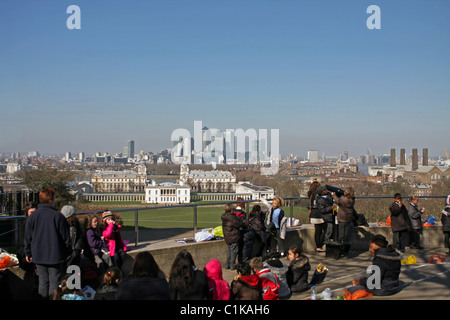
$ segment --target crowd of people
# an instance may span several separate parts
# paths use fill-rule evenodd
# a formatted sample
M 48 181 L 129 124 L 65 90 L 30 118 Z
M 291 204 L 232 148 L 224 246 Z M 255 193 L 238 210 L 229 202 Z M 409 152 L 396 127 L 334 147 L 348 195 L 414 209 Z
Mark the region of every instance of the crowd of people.
M 90 265 L 91 269 L 84 268 L 83 272 L 89 271 L 94 274 L 93 278 L 100 281 L 91 283 L 95 290 L 95 299 L 118 300 L 122 299 L 205 300 L 275 300 L 289 298 L 292 293 L 303 292 L 311 288 L 309 259 L 296 245 L 286 248 L 285 241 L 287 221 L 283 209 L 284 201 L 276 196 L 271 203 L 264 199 L 260 199 L 266 210 L 256 203 L 249 213 L 245 212 L 243 203 L 225 205 L 224 212 L 221 216 L 223 234 L 227 249 L 225 268 L 235 270 L 236 275 L 230 284 L 223 279 L 221 262 L 217 259 L 210 260 L 202 270 L 198 269 L 191 254 L 186 250 L 181 250 L 174 260 L 169 275 L 164 274 L 149 251 L 139 252 L 135 257 L 129 274 L 124 274 L 122 267 L 128 248 L 120 233 L 121 226 L 113 212 L 106 210 L 100 215 L 90 213 L 82 224 L 76 216 L 74 207 L 66 205 L 59 212 L 54 206 L 55 190 L 48 188 L 39 193 L 39 205 L 29 205 L 26 210 L 27 220 L 25 229 L 23 259 L 19 259 L 23 268 L 32 271 L 37 277 L 37 295 L 40 299 L 69 300 L 85 299 L 82 289 L 68 285 L 67 267 L 71 265 Z M 375 295 L 388 295 L 398 292 L 401 263 L 399 250 L 404 252 L 406 246 L 421 248 L 421 219 L 424 209 L 418 209 L 418 197 L 411 197 L 409 207 L 402 203 L 401 194 L 395 194 L 393 203 L 389 206 L 393 236 L 393 246 L 381 235 L 376 235 L 370 242 L 369 251 L 374 256 L 373 263 L 381 268 L 381 288 L 374 289 L 367 286 L 367 278 L 360 279 L 359 284 Z M 348 245 L 349 235 L 356 218 L 354 189 L 350 188 L 343 190 L 332 190 L 314 181 L 309 190 L 309 218 L 315 229 L 316 252 L 323 252 L 324 244 Z M 441 216 L 446 247 L 450 248 L 450 195 Z

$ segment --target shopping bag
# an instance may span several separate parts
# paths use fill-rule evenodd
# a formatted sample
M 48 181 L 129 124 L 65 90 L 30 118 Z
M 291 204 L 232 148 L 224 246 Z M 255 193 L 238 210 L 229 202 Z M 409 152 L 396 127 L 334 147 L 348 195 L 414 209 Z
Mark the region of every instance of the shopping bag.
M 310 286 L 314 285 L 319 284 L 324 281 L 328 271 L 328 269 L 326 265 L 322 265 L 322 263 L 319 263 L 315 270 L 310 282 L 309 285 Z
M 416 257 L 413 255 L 411 255 L 407 258 L 402 260 L 401 263 L 403 265 L 412 264 L 416 264 L 417 262 Z

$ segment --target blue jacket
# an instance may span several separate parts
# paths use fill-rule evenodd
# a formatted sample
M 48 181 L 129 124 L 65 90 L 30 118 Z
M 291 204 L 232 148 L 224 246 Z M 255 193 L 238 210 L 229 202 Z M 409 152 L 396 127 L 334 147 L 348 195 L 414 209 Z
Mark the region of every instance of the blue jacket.
M 64 216 L 52 206 L 48 204 L 39 204 L 37 210 L 31 214 L 26 223 L 24 243 L 26 256 L 31 257 L 34 264 L 46 264 L 50 265 L 63 263 L 71 252 L 71 243 L 69 230 L 69 226 Z

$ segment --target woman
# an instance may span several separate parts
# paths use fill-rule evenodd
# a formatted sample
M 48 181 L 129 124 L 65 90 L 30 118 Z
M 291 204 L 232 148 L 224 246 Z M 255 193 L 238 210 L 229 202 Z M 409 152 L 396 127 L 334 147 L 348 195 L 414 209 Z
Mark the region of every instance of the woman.
M 167 281 L 163 272 L 161 271 L 152 254 L 146 251 L 142 251 L 137 254 L 134 261 L 130 272 L 129 277 L 119 282 L 116 295 L 116 300 L 169 300 L 170 296 L 169 287 Z
M 354 189 L 348 186 L 344 191 L 344 196 L 338 197 L 334 191 L 332 194 L 334 201 L 339 207 L 336 218 L 338 222 L 338 243 L 345 244 L 347 243 L 349 238 L 351 225 L 355 211 L 354 206 L 355 202 Z
M 192 256 L 187 250 L 184 249 L 178 253 L 172 265 L 169 277 L 170 299 L 173 300 L 207 300 L 209 296 L 209 288 L 207 278 L 204 272 L 198 269 L 195 265 Z
M 315 237 L 316 251 L 321 252 L 326 251 L 322 248 L 324 244 L 324 239 L 327 225 L 324 220 L 321 212 L 318 207 L 317 202 L 319 197 L 318 190 L 322 193 L 320 185 L 319 181 L 314 181 L 310 186 L 308 193 L 309 203 L 309 211 L 310 209 L 309 218 L 310 222 L 314 225 L 315 231 Z

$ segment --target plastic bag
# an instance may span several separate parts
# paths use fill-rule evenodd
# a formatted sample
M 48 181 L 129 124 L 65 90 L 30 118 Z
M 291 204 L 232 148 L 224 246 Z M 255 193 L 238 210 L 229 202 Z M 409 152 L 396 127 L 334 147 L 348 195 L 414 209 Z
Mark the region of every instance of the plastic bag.
M 402 260 L 401 263 L 403 265 L 412 264 L 416 264 L 417 262 L 416 257 L 413 255 L 411 255 L 407 258 Z
M 441 255 L 435 254 L 437 255 L 432 255 L 429 260 L 428 263 L 443 263 L 446 259 L 446 257 Z
M 5 268 L 13 267 L 19 264 L 19 262 L 16 255 L 8 253 L 6 250 L 0 248 L 0 270 L 7 269 Z
M 355 286 L 348 288 L 350 289 L 345 289 L 343 293 L 344 300 L 354 300 L 361 299 L 361 298 L 373 296 L 373 294 L 366 291 L 364 287 L 360 285 Z
M 210 231 L 212 229 L 204 229 L 201 231 L 196 233 L 195 236 L 195 241 L 197 242 L 206 241 L 210 240 L 214 238 L 214 234 Z
M 224 237 L 223 232 L 222 226 L 218 226 L 214 228 L 212 232 L 213 233 L 215 237 L 222 237 L 222 238 Z

